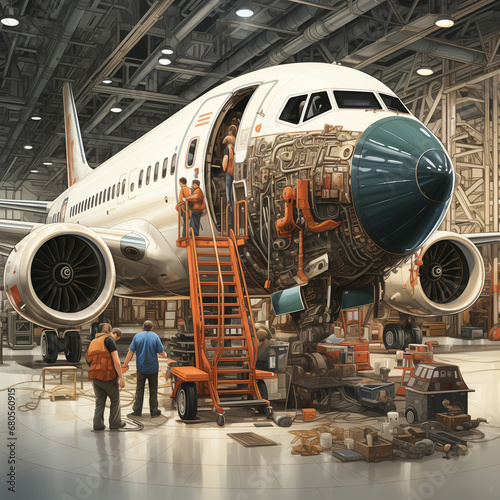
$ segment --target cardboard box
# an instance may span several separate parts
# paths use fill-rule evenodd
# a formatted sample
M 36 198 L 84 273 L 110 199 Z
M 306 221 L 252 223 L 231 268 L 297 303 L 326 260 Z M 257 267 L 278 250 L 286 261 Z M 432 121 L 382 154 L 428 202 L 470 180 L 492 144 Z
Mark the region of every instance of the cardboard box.
M 379 462 L 388 460 L 392 460 L 393 456 L 393 447 L 391 442 L 382 438 L 378 438 L 378 443 L 371 446 L 368 446 L 366 439 L 355 441 L 354 446 L 354 450 L 359 453 L 361 453 L 368 462 Z
M 444 424 L 446 428 L 450 429 L 454 429 L 459 426 L 463 423 L 466 422 L 470 423 L 471 419 L 471 416 L 466 414 L 456 415 L 449 415 L 445 413 L 436 413 L 436 421 L 440 422 Z

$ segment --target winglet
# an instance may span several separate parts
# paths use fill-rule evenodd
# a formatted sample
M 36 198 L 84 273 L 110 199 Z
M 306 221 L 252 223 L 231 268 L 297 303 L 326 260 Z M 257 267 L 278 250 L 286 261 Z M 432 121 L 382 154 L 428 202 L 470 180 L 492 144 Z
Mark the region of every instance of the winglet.
M 71 87 L 69 83 L 65 83 L 63 87 L 63 94 L 64 116 L 66 144 L 68 179 L 68 186 L 71 186 L 84 177 L 92 171 L 87 162 L 85 155 L 74 99 Z

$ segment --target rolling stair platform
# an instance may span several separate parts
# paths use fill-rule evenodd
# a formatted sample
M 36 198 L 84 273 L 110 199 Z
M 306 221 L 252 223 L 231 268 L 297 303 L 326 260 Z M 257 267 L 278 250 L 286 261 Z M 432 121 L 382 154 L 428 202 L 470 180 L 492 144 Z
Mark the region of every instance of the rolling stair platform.
M 249 297 L 237 246 L 244 245 L 247 236 L 246 201 L 236 204 L 236 235 L 231 229 L 228 236 L 215 236 L 212 223 L 210 219 L 211 236 L 195 237 L 191 228 L 187 237 L 181 239 L 179 230 L 178 246 L 187 249 L 190 280 L 190 292 L 193 322 L 195 366 L 180 366 L 171 368 L 172 384 L 172 398 L 176 399 L 179 416 L 183 420 L 192 420 L 196 418 L 199 397 L 209 397 L 214 410 L 218 413 L 217 425 L 223 426 L 225 422 L 225 408 L 244 407 L 254 408 L 260 413 L 272 417 L 272 408 L 267 398 L 267 390 L 263 379 L 276 378 L 275 373 L 256 369 L 257 342 Z M 243 212 L 245 219 L 244 229 L 240 230 L 239 216 Z M 182 220 L 179 215 L 179 229 Z

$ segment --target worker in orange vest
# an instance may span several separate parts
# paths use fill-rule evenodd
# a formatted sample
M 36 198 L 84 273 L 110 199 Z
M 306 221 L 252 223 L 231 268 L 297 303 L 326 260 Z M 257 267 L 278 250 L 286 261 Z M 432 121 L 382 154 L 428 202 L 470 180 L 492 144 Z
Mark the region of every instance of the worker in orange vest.
M 237 129 L 235 125 L 231 125 L 228 131 L 228 135 L 224 138 L 223 143 L 226 147 L 223 153 L 223 158 L 222 167 L 225 174 L 226 199 L 229 206 L 229 229 L 234 229 L 234 205 L 233 190 L 234 168 L 234 145 L 235 145 Z
M 194 235 L 199 236 L 200 221 L 203 212 L 206 208 L 203 192 L 200 187 L 200 181 L 196 179 L 192 183 L 192 189 L 193 191 L 191 195 L 184 199 L 189 201 L 189 205 L 191 210 L 191 220 L 190 225 L 193 229 Z
M 93 423 L 93 427 L 94 431 L 100 431 L 105 429 L 104 420 L 104 410 L 108 396 L 110 400 L 110 410 L 109 423 L 110 429 L 117 429 L 125 427 L 126 423 L 121 420 L 121 412 L 119 387 L 123 388 L 125 384 L 116 345 L 116 341 L 121 337 L 121 330 L 115 328 L 112 333 L 110 324 L 105 323 L 102 328 L 102 332 L 97 334 L 95 338 L 90 344 L 88 349 L 86 358 L 89 365 L 89 377 L 92 381 L 96 400 L 96 404 Z
M 184 238 L 186 237 L 186 217 L 185 202 L 186 198 L 190 196 L 191 192 L 187 185 L 187 181 L 185 177 L 181 177 L 179 180 L 180 187 L 179 198 L 179 203 L 178 208 L 181 212 L 182 223 L 182 228 L 181 237 Z

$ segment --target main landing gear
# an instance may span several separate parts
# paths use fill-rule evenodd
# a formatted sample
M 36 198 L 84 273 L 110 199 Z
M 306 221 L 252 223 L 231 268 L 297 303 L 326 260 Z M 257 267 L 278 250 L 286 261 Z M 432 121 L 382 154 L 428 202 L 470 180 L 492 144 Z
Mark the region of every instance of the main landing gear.
M 43 361 L 46 363 L 52 364 L 56 362 L 60 351 L 64 353 L 67 361 L 71 363 L 77 363 L 81 360 L 82 352 L 82 345 L 79 331 L 75 330 L 66 330 L 60 336 L 56 330 L 46 329 L 42 332 L 41 339 L 41 348 Z
M 409 344 L 421 344 L 423 340 L 422 332 L 419 326 L 415 322 L 410 320 L 401 325 L 396 323 L 390 323 L 385 326 L 383 332 L 383 341 L 387 350 L 405 350 Z

